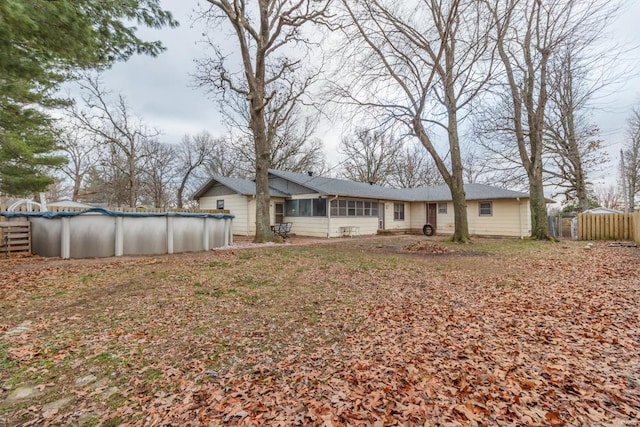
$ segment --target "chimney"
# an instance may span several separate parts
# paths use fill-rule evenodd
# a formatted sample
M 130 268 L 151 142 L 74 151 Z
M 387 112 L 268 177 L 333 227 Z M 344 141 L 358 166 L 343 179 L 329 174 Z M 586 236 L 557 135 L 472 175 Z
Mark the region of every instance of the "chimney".
M 313 171 L 309 171 L 307 172 L 308 176 L 311 176 L 309 177 L 313 176 Z

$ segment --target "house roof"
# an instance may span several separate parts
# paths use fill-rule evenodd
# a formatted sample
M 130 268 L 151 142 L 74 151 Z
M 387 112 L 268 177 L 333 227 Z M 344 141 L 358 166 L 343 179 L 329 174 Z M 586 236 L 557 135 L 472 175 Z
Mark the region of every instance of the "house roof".
M 618 210 L 602 207 L 597 207 L 595 208 L 589 209 L 582 212 L 582 213 L 599 214 L 619 213 L 623 212 Z
M 281 171 L 270 169 L 270 174 L 289 180 L 324 195 L 332 195 L 391 200 L 416 201 L 444 201 L 452 199 L 449 187 L 445 185 L 404 189 L 397 189 L 347 180 Z M 480 184 L 464 184 L 466 200 L 501 199 L 529 198 L 529 194 Z
M 314 191 L 323 195 L 330 195 L 347 196 L 376 199 L 405 200 L 402 194 L 400 194 L 398 189 L 394 189 L 377 185 L 342 179 L 332 178 L 313 175 L 282 171 L 270 169 L 270 174 L 290 181 Z
M 464 184 L 464 187 L 466 200 L 506 199 L 528 198 L 530 196 L 526 193 L 505 189 L 482 184 L 473 183 L 469 184 Z M 438 185 L 440 186 L 414 188 L 401 190 L 408 193 L 413 193 L 411 200 L 418 201 L 443 201 L 452 199 L 450 188 L 446 185 Z
M 404 189 L 398 189 L 341 179 L 269 169 L 270 175 L 284 179 L 309 189 L 311 191 L 322 195 L 405 201 L 448 201 L 452 199 L 450 189 L 445 185 Z M 480 184 L 464 184 L 466 200 L 504 199 L 529 198 L 527 193 L 508 190 Z M 193 198 L 197 199 L 203 196 L 209 188 L 217 182 L 242 195 L 255 195 L 255 183 L 250 180 L 218 176 L 214 176 L 194 194 Z M 270 196 L 281 197 L 288 197 L 291 195 L 270 187 Z
M 193 195 L 193 199 L 196 200 L 204 195 L 214 184 L 219 183 L 239 194 L 250 196 L 256 194 L 256 187 L 254 181 L 245 179 L 227 177 L 215 175 L 199 188 Z M 270 195 L 278 197 L 289 197 L 290 195 L 279 191 L 275 189 L 270 189 Z

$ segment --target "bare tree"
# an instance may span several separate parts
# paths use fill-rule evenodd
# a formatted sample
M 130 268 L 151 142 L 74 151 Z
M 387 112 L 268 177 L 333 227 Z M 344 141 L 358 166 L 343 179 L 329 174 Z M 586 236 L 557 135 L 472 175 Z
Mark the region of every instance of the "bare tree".
M 130 195 L 129 188 L 129 179 L 122 165 L 126 165 L 126 160 L 122 154 L 115 147 L 109 146 L 104 146 L 101 151 L 98 164 L 90 168 L 86 174 L 84 184 L 81 191 L 83 195 L 83 201 L 108 206 L 129 206 Z
M 474 149 L 467 149 L 463 154 L 462 161 L 463 159 L 463 164 L 465 183 L 472 183 L 497 184 L 494 178 L 491 174 L 492 168 L 487 158 L 482 155 L 481 151 Z
M 554 58 L 561 58 L 574 43 L 587 43 L 592 26 L 597 27 L 598 20 L 608 17 L 610 13 L 606 0 L 579 1 L 575 0 L 491 0 L 491 13 L 495 30 L 495 40 L 502 66 L 505 91 L 501 99 L 508 107 L 508 115 L 502 115 L 502 122 L 497 128 L 509 135 L 515 140 L 520 163 L 526 172 L 529 185 L 530 205 L 532 220 L 532 237 L 539 239 L 552 239 L 548 226 L 544 188 L 544 163 L 545 131 L 548 127 L 547 114 L 552 90 Z
M 433 160 L 429 155 L 421 144 L 410 144 L 401 149 L 397 154 L 392 164 L 392 169 L 388 180 L 388 184 L 395 188 L 412 188 L 445 184 Z
M 322 140 L 312 136 L 316 129 L 317 121 L 310 118 L 292 114 L 283 122 L 278 125 L 274 134 L 270 136 L 270 162 L 271 168 L 287 171 L 296 172 L 318 171 L 324 169 L 325 159 Z M 241 135 L 237 138 L 229 140 L 228 150 L 236 156 L 238 167 L 242 169 L 242 175 L 249 176 L 255 176 L 256 171 L 255 164 L 255 149 L 251 135 Z M 266 121 L 271 124 L 271 118 Z
M 178 168 L 176 160 L 176 148 L 169 144 L 165 144 L 155 141 L 147 141 L 143 147 L 145 162 L 141 169 L 141 178 L 140 198 L 143 203 L 147 204 L 151 204 L 156 208 L 166 208 L 173 204 L 174 198 L 174 194 L 176 194 L 175 184 L 178 179 L 177 170 Z
M 398 161 L 397 157 L 403 146 L 396 140 L 390 132 L 386 134 L 367 129 L 356 129 L 353 136 L 343 138 L 339 147 L 339 152 L 346 158 L 342 163 L 342 177 L 356 181 L 384 185 L 389 183 L 395 165 Z
M 364 1 L 341 0 L 348 21 L 343 26 L 347 41 L 343 50 L 343 58 L 352 58 L 355 63 L 343 67 L 351 71 L 351 85 L 337 91 L 344 102 L 364 107 L 369 115 L 374 111 L 382 124 L 401 124 L 419 140 L 432 157 L 439 172 L 452 194 L 455 220 L 454 241 L 465 242 L 469 238 L 465 195 L 463 184 L 464 179 L 459 134 L 459 124 L 471 109 L 473 102 L 486 85 L 492 68 L 491 53 L 486 37 L 488 29 L 481 2 L 466 0 L 423 0 L 416 2 L 397 2 L 380 0 Z M 441 135 L 447 142 L 445 150 L 439 150 L 436 142 Z
M 598 205 L 609 209 L 619 209 L 622 204 L 620 193 L 617 187 L 613 185 L 606 186 L 596 186 L 594 189 L 594 194 L 598 203 Z
M 205 168 L 206 164 L 214 160 L 216 146 L 220 143 L 211 136 L 206 130 L 193 136 L 185 134 L 175 151 L 177 165 L 178 183 L 176 193 L 176 203 L 178 208 L 181 209 L 184 203 L 184 193 L 192 179 L 198 176 L 198 171 Z
M 96 166 L 99 161 L 96 142 L 90 136 L 85 134 L 78 127 L 69 126 L 61 131 L 60 136 L 59 147 L 69 162 L 60 166 L 60 170 L 72 183 L 71 198 L 74 202 L 80 199 L 83 182 L 90 169 Z
M 579 211 L 587 209 L 590 202 L 588 176 L 608 160 L 603 150 L 602 142 L 598 139 L 599 129 L 594 125 L 589 123 L 595 97 L 620 80 L 626 71 L 617 63 L 618 49 L 608 43 L 604 45 L 599 42 L 606 37 L 610 21 L 619 11 L 620 3 L 614 1 L 598 12 L 598 19 L 590 23 L 587 31 L 575 31 L 551 59 L 549 69 L 549 101 L 546 114 L 545 149 L 549 161 L 545 163 L 545 172 L 549 177 L 548 182 L 562 189 L 567 200 L 576 199 Z
M 160 134 L 158 130 L 148 128 L 141 119 L 134 117 L 131 113 L 124 97 L 120 93 L 112 103 L 110 99 L 110 93 L 103 86 L 99 76 L 86 76 L 79 83 L 83 93 L 82 100 L 85 108 L 81 109 L 74 105 L 70 112 L 78 127 L 96 141 L 101 148 L 103 154 L 101 162 L 116 162 L 108 166 L 118 169 L 117 177 L 124 180 L 128 206 L 136 207 L 139 197 L 140 167 L 147 153 L 143 150 L 144 144 L 153 140 Z
M 223 24 L 229 25 L 237 42 L 238 53 L 241 58 L 241 68 L 233 68 L 219 44 L 219 32 L 208 42 L 214 51 L 215 57 L 199 62 L 198 82 L 221 96 L 224 102 L 230 99 L 230 105 L 242 106 L 242 110 L 248 112 L 248 121 L 241 127 L 250 129 L 255 152 L 256 212 L 256 242 L 272 241 L 273 235 L 270 229 L 268 171 L 271 166 L 271 139 L 280 123 L 286 122 L 288 116 L 302 101 L 305 94 L 317 77 L 317 71 L 302 76 L 304 56 L 312 46 L 302 30 L 310 24 L 326 17 L 330 0 L 300 0 L 293 2 L 285 0 L 261 0 L 255 3 L 244 0 L 208 0 L 210 7 L 202 15 L 215 29 Z
M 636 207 L 635 198 L 640 192 L 640 108 L 634 108 L 631 116 L 628 122 L 628 139 L 622 152 L 621 167 L 621 175 L 626 191 L 625 198 L 628 204 L 629 211 L 633 212 Z
M 204 171 L 208 176 L 213 175 L 227 176 L 248 179 L 252 176 L 251 172 L 247 172 L 250 168 L 242 159 L 238 157 L 237 152 L 231 143 L 231 139 L 225 137 L 217 139 L 212 155 L 204 164 Z M 254 170 L 253 176 L 256 175 Z

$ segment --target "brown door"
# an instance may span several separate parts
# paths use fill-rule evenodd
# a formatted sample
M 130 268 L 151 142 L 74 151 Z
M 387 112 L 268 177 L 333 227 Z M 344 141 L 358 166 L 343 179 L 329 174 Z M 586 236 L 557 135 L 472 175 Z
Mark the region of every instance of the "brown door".
M 276 203 L 275 206 L 275 224 L 279 224 L 284 222 L 284 204 L 282 203 Z
M 428 203 L 427 206 L 427 222 L 433 226 L 435 231 L 436 228 L 437 230 L 437 204 L 435 203 Z

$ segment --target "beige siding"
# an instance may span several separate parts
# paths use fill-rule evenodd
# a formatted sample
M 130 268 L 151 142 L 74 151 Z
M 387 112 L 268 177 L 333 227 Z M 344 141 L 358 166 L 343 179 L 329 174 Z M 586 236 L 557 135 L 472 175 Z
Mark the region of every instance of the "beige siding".
M 486 200 L 493 202 L 493 211 L 491 216 L 479 216 L 479 201 L 468 201 L 468 213 L 469 233 L 475 235 L 523 237 L 531 235 L 531 230 L 529 208 L 528 200 L 520 202 L 514 199 L 506 199 L 502 200 Z
M 373 235 L 377 234 L 378 228 L 378 217 L 332 217 L 330 221 L 330 237 L 340 237 L 344 234 L 341 233 L 341 227 L 358 227 L 357 233 L 360 235 Z
M 291 234 L 303 236 L 320 237 L 327 237 L 328 222 L 328 218 L 322 217 L 285 217 L 284 222 L 291 222 L 292 224 Z
M 437 213 L 436 233 L 449 234 L 453 234 L 455 226 L 455 218 L 453 204 L 452 202 L 447 202 L 447 213 L 443 214 Z M 469 213 L 469 210 L 466 211 Z
M 530 235 L 531 225 L 528 200 L 518 201 L 514 199 L 488 200 L 493 202 L 493 216 L 479 216 L 478 201 L 467 201 L 468 211 L 469 232 L 473 235 L 486 235 L 524 237 Z M 358 227 L 360 235 L 372 235 L 378 232 L 378 217 L 285 217 L 285 221 L 293 223 L 291 234 L 318 237 L 342 237 L 341 227 Z M 255 212 L 256 204 L 254 198 L 235 194 L 203 197 L 199 199 L 201 209 L 215 209 L 217 200 L 224 199 L 225 207 L 236 217 L 233 221 L 233 235 L 255 235 Z M 394 221 L 394 201 L 381 201 L 385 209 L 385 230 L 397 231 L 421 229 L 426 221 L 426 202 L 405 203 L 405 220 L 401 221 Z M 447 214 L 438 213 L 436 232 L 440 234 L 452 234 L 454 230 L 454 216 L 452 202 L 447 202 Z M 274 197 L 270 204 L 271 224 L 275 223 L 275 202 L 284 203 L 284 199 Z M 311 195 L 304 195 L 299 198 L 310 198 Z
M 247 223 L 246 228 L 248 230 L 246 235 L 255 236 L 256 226 L 255 224 L 256 220 L 256 200 L 253 196 L 252 198 L 248 199 L 247 207 L 248 211 Z
M 384 201 L 385 207 L 385 230 L 409 230 L 411 227 L 411 203 L 405 202 L 405 213 L 404 220 L 394 220 L 394 204 L 403 202 Z
M 248 198 L 246 196 L 235 194 L 225 195 L 201 197 L 199 200 L 200 208 L 203 209 L 216 209 L 217 200 L 224 200 L 224 208 L 234 215 L 235 217 L 232 224 L 232 233 L 236 235 L 251 235 L 250 221 L 251 213 L 249 210 L 253 205 L 253 234 L 255 234 L 255 203 L 253 200 L 249 203 L 247 202 Z
M 518 201 L 514 199 L 504 199 L 500 200 L 485 200 L 493 202 L 493 216 L 479 216 L 479 201 L 467 201 L 467 209 L 469 232 L 472 235 L 523 237 L 530 235 L 531 226 L 528 200 Z M 447 214 L 438 213 L 436 233 L 441 234 L 453 234 L 455 226 L 454 212 L 452 202 L 447 202 Z M 426 203 L 412 203 L 411 209 L 412 215 L 411 225 L 412 229 L 422 228 L 426 220 Z
M 427 218 L 426 209 L 426 203 L 423 202 L 419 203 L 414 203 L 408 204 L 410 212 L 410 228 L 414 230 L 421 230 L 426 222 L 426 216 Z
M 295 235 L 317 237 L 339 237 L 343 236 L 342 227 L 357 227 L 357 234 L 362 235 L 373 235 L 377 233 L 378 225 L 377 217 L 334 217 L 330 218 L 324 217 L 285 217 L 285 221 L 293 223 L 291 233 Z

